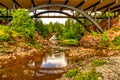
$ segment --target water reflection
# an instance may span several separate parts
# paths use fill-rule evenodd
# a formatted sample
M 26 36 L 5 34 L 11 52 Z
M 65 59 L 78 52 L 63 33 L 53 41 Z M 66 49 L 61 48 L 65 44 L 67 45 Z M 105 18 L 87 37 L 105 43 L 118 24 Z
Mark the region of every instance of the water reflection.
M 65 57 L 65 53 L 63 52 L 57 52 L 56 50 L 56 53 L 53 49 L 52 51 L 52 55 L 48 55 L 47 57 L 43 59 L 42 65 L 39 67 L 44 68 L 61 68 L 67 66 L 67 62 Z
M 35 55 L 30 57 L 22 58 L 23 59 L 19 58 L 17 60 L 13 60 L 12 59 L 11 64 L 7 65 L 3 68 L 4 72 L 2 76 L 1 75 L 0 80 L 55 80 L 56 78 L 60 78 L 62 76 L 63 72 L 64 72 L 62 68 L 67 66 L 67 63 L 64 51 L 54 50 L 55 49 L 51 50 L 51 53 L 47 53 L 46 55 Z

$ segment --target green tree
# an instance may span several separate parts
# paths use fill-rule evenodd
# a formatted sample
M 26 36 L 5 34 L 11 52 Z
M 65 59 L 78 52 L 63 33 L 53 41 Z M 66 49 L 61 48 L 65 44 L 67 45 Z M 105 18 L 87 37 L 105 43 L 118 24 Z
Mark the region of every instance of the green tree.
M 85 31 L 84 27 L 79 23 L 77 22 L 72 19 L 68 19 L 65 23 L 65 29 L 63 35 L 62 35 L 64 39 L 75 39 L 79 40 L 83 35 Z
M 13 16 L 12 25 L 12 29 L 14 29 L 14 30 L 22 35 L 25 35 L 27 39 L 32 38 L 34 35 L 35 29 L 34 24 L 30 16 L 29 17 L 29 12 L 25 10 L 27 9 L 22 9 L 20 8 L 18 9 L 14 12 L 12 16 Z
M 35 20 L 35 28 L 39 35 L 42 35 L 44 37 L 48 37 L 46 36 L 50 33 L 49 32 L 46 25 L 45 26 L 41 20 Z

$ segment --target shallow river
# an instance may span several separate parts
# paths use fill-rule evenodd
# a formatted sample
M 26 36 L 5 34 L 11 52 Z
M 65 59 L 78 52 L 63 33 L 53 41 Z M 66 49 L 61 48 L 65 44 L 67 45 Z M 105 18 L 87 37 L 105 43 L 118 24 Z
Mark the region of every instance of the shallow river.
M 73 60 L 69 59 L 63 50 L 51 49 L 51 51 L 42 55 L 40 54 L 42 53 L 36 54 L 36 55 L 23 58 L 17 58 L 17 60 L 12 60 L 10 64 L 5 66 L 2 70 L 3 74 L 0 78 L 0 80 L 54 80 L 60 78 L 64 72 L 63 67 L 64 69 L 67 65 L 73 63 L 71 62 L 75 62 Z

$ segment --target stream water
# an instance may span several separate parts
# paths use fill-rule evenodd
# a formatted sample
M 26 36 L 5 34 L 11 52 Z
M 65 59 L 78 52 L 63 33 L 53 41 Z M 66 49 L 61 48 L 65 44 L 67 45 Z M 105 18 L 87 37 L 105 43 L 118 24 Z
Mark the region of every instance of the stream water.
M 64 72 L 63 68 L 67 66 L 70 62 L 71 63 L 70 59 L 68 59 L 68 57 L 66 55 L 64 50 L 55 49 L 51 49 L 51 51 L 47 53 L 44 53 L 42 56 L 41 53 L 37 54 L 36 54 L 33 56 L 31 56 L 23 58 L 17 58 L 16 60 L 12 60 L 10 64 L 5 66 L 2 70 L 3 74 L 0 78 L 0 80 L 54 80 L 61 77 Z

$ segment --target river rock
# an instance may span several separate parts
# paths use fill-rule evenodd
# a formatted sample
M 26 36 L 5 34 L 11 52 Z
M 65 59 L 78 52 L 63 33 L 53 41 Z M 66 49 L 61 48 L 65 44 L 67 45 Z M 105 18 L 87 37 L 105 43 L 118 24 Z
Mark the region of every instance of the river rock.
M 101 39 L 97 36 L 89 35 L 91 34 L 87 34 L 83 36 L 80 41 L 80 46 L 87 48 L 91 48 L 89 47 L 93 48 L 91 47 L 95 48 L 99 46 L 97 45 L 99 45 L 102 43 Z
M 108 31 L 108 37 L 110 42 L 112 42 L 116 36 L 119 36 L 120 35 L 120 31 L 115 31 L 114 28 L 118 28 L 118 26 L 117 27 L 115 27 L 112 29 Z M 120 27 L 119 27 L 120 28 Z
M 3 42 L 3 44 L 6 48 L 8 45 L 8 43 L 7 42 Z
M 101 80 L 120 80 L 120 75 L 119 77 L 120 73 L 120 57 L 116 56 L 112 57 L 106 58 L 107 64 L 106 64 L 102 66 L 96 67 L 96 70 L 101 73 L 102 73 Z

